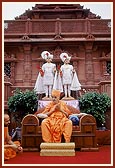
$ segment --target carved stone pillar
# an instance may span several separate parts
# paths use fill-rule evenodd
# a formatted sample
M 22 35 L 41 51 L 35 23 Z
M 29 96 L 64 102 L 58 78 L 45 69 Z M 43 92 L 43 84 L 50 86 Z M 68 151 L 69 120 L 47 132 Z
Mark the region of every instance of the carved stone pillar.
M 94 84 L 94 73 L 93 64 L 92 53 L 92 49 L 93 43 L 91 42 L 87 42 L 85 45 L 86 49 L 85 54 L 85 66 L 86 72 L 85 70 L 86 74 L 85 72 L 87 84 L 91 85 Z
M 32 61 L 31 56 L 31 45 L 28 44 L 23 46 L 24 48 L 24 73 L 23 84 L 26 85 L 31 86 L 31 78 L 32 71 L 31 67 L 32 69 L 31 61 L 32 63 L 31 59 Z
M 7 103 L 8 99 L 11 94 L 11 88 L 12 84 L 9 77 L 4 74 L 4 107 L 5 109 L 3 110 L 7 110 L 8 108 Z
M 15 62 L 11 62 L 11 83 L 14 84 L 15 80 Z
M 77 73 L 78 62 L 79 61 L 73 61 L 73 66 L 75 69 Z

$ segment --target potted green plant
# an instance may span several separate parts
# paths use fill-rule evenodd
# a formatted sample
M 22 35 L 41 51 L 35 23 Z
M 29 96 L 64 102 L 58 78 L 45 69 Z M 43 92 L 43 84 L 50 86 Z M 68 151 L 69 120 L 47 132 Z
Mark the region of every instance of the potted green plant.
M 107 110 L 107 109 L 111 107 L 111 100 L 109 96 L 105 93 L 90 92 L 86 92 L 84 95 L 79 98 L 79 103 L 80 111 L 85 113 L 93 115 L 95 117 L 97 124 L 97 128 L 103 127 L 105 124 L 105 118 L 106 118 L 105 114 Z
M 28 114 L 34 114 L 37 109 L 38 103 L 38 98 L 36 92 L 33 90 L 29 90 L 21 91 L 21 90 L 17 88 L 13 96 L 9 97 L 8 102 L 8 109 L 10 114 L 11 112 L 11 120 L 14 120 L 16 124 L 16 126 L 20 127 L 21 126 L 21 122 L 24 116 Z

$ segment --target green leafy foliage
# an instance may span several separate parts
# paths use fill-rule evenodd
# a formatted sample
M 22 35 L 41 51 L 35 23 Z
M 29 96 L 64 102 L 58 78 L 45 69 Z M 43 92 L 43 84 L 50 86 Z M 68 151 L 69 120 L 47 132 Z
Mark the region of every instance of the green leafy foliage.
M 80 96 L 79 101 L 80 111 L 84 113 L 90 114 L 94 116 L 97 122 L 97 126 L 102 126 L 105 122 L 105 113 L 108 108 L 111 107 L 111 100 L 109 96 L 105 93 L 100 93 L 102 94 L 95 92 L 89 92 L 85 93 L 81 98 Z
M 16 118 L 14 119 L 18 121 L 19 119 L 19 121 L 22 120 L 23 117 L 28 114 L 34 114 L 37 109 L 38 103 L 38 98 L 34 90 L 25 90 L 24 92 L 17 88 L 13 96 L 9 97 L 8 102 L 8 106 L 9 112 L 14 113 L 14 116 L 12 117 Z

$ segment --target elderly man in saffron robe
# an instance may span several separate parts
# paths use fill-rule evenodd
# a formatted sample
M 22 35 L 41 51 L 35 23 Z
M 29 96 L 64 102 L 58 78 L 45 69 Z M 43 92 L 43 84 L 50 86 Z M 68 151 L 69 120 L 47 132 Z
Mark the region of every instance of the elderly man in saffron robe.
M 41 125 L 42 133 L 42 137 L 45 142 L 61 142 L 62 133 L 64 136 L 65 142 L 70 142 L 72 131 L 72 121 L 68 119 L 68 117 L 71 113 L 72 114 L 70 110 L 67 107 L 66 103 L 64 101 L 60 100 L 60 93 L 62 93 L 58 90 L 52 90 L 52 101 L 47 105 L 45 109 L 45 110 L 41 113 L 46 115 L 46 118 L 42 121 Z
M 10 118 L 8 114 L 4 114 L 4 160 L 10 160 L 8 159 L 13 158 L 17 155 L 16 154 L 23 151 L 23 149 L 20 145 L 20 142 L 18 141 L 13 142 L 11 139 L 11 136 L 10 138 L 8 130 L 8 126 L 10 123 Z

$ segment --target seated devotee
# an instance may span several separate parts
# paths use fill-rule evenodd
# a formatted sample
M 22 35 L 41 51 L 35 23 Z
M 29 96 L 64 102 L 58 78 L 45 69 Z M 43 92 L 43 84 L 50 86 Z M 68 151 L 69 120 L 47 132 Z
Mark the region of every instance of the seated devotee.
M 65 142 L 70 142 L 72 131 L 72 121 L 68 119 L 69 115 L 72 114 L 70 110 L 67 107 L 66 103 L 60 99 L 61 92 L 58 90 L 52 90 L 52 95 L 51 93 L 52 99 L 52 101 L 46 106 L 44 112 L 43 110 L 42 114 L 38 114 L 38 117 L 40 117 L 40 115 L 44 115 L 44 117 L 47 117 L 42 121 L 41 125 L 42 135 L 43 140 L 46 142 L 61 142 L 62 133 L 64 136 Z
M 20 145 L 20 142 L 19 141 L 15 141 L 13 142 L 9 134 L 8 130 L 8 126 L 10 123 L 10 118 L 8 114 L 4 114 L 4 160 L 9 160 L 10 158 L 14 158 L 15 157 L 17 153 L 19 153 L 23 151 L 23 149 Z

